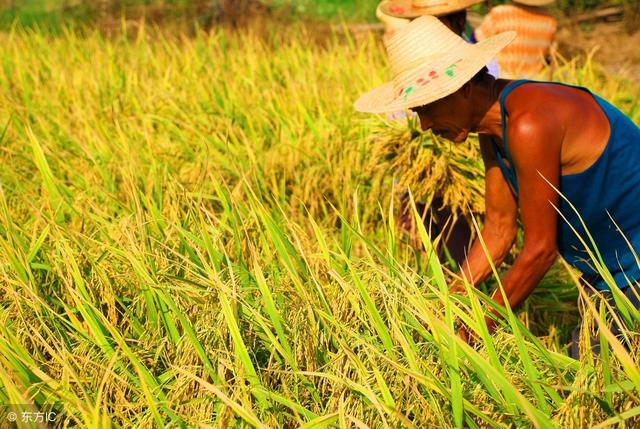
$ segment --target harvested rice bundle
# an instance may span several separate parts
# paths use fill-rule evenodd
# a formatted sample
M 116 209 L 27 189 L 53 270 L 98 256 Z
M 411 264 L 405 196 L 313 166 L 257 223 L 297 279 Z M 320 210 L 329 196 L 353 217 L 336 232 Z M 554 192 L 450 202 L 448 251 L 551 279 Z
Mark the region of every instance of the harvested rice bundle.
M 391 123 L 381 122 L 376 125 L 377 129 L 371 133 L 371 158 L 367 170 L 373 176 L 393 172 L 396 182 L 396 189 L 401 193 L 410 188 L 416 201 L 431 201 L 435 195 L 455 214 L 459 213 L 467 217 L 472 213 L 481 213 L 484 209 L 484 170 L 476 137 L 461 144 L 455 144 L 434 135 L 429 131 L 425 132 L 420 131 L 415 120 L 411 119 L 405 124 L 398 122 Z

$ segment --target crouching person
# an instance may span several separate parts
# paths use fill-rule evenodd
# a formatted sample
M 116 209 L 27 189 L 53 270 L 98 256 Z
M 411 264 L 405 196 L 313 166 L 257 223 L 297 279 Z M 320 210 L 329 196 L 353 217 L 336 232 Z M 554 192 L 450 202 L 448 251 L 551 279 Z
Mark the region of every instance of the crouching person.
M 640 193 L 640 128 L 615 107 L 585 88 L 550 82 L 496 79 L 487 73 L 485 65 L 515 38 L 514 32 L 497 34 L 474 45 L 467 43 L 435 18 L 424 15 L 398 30 L 386 43 L 393 80 L 365 94 L 354 105 L 360 112 L 383 113 L 408 108 L 418 114 L 421 126 L 455 143 L 464 142 L 471 131 L 481 135 L 480 147 L 485 167 L 485 218 L 481 234 L 488 256 L 478 238 L 474 241 L 462 266 L 461 275 L 476 286 L 492 273 L 489 256 L 497 267 L 509 253 L 516 235 L 518 215 L 524 231 L 524 246 L 501 281 L 509 305 L 515 309 L 528 297 L 554 262 L 558 253 L 571 265 L 581 271 L 583 280 L 597 290 L 606 292 L 614 288 L 636 297 L 630 286 L 640 280 L 640 270 L 634 254 L 640 254 L 640 211 L 636 208 Z M 593 238 L 599 259 L 610 274 L 604 276 L 591 257 L 596 251 L 586 232 Z M 504 305 L 503 294 L 496 290 L 491 297 L 497 304 Z M 493 330 L 492 318 L 487 318 L 488 327 Z

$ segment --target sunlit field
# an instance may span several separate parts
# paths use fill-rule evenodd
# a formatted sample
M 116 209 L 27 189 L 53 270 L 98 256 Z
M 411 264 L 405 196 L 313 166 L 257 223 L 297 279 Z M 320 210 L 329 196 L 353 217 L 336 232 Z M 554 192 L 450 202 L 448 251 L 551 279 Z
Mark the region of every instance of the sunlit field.
M 506 311 L 495 335 L 490 336 L 483 321 L 487 300 L 482 291 L 461 296 L 448 294 L 455 267 L 435 256 L 428 230 L 421 227 L 416 248 L 397 227 L 397 188 L 409 186 L 417 200 L 426 200 L 437 190 L 479 225 L 482 221 L 482 165 L 475 138 L 457 147 L 416 130 L 414 125 L 356 113 L 351 106 L 357 95 L 388 78 L 382 46 L 374 35 L 358 39 L 335 35 L 320 43 L 301 26 L 230 33 L 220 29 L 190 37 L 141 28 L 113 37 L 69 31 L 54 37 L 29 29 L 0 34 L 0 164 L 0 403 L 53 407 L 60 419 L 75 427 L 256 427 L 447 428 L 640 426 L 638 311 L 628 308 L 623 314 L 631 347 L 629 351 L 606 329 L 601 329 L 602 354 L 597 358 L 585 351 L 580 362 L 568 357 L 569 335 L 579 319 L 576 280 L 559 262 L 520 311 Z M 553 79 L 587 86 L 640 122 L 639 85 L 605 75 L 588 58 L 561 61 Z M 585 328 L 597 325 L 606 315 L 585 303 Z M 477 334 L 470 346 L 455 334 L 461 321 Z M 484 292 L 499 284 L 494 279 Z

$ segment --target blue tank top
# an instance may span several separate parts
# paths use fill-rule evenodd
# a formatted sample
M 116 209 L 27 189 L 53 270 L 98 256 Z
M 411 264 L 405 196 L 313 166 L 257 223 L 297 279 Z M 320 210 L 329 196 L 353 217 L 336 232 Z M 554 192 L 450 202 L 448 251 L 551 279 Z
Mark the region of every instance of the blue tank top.
M 640 255 L 640 134 L 640 128 L 614 106 L 585 88 L 553 82 L 537 82 L 558 84 L 583 90 L 592 95 L 608 119 L 610 126 L 610 137 L 602 153 L 592 165 L 580 173 L 560 176 L 560 191 L 565 198 L 560 197 L 557 242 L 559 252 L 568 263 L 582 272 L 584 279 L 597 289 L 608 290 L 609 286 L 596 270 L 579 235 L 594 254 L 598 255 L 611 274 L 617 286 L 621 288 L 627 287 L 630 282 L 640 280 L 640 268 L 635 255 Z M 506 134 L 506 114 L 504 104 L 506 98 L 512 90 L 523 84 L 536 81 L 518 80 L 507 85 L 500 95 L 500 100 L 504 153 L 494 142 L 494 147 L 500 168 L 516 194 L 518 190 L 517 179 L 508 148 Z M 509 162 L 509 167 L 505 163 L 505 159 Z

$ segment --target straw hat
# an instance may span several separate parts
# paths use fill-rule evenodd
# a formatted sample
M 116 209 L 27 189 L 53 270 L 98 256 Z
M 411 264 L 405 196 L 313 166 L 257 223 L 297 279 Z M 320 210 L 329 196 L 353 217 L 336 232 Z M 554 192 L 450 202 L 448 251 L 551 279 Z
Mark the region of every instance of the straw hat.
M 393 80 L 361 96 L 355 103 L 355 109 L 362 112 L 377 113 L 392 112 L 428 104 L 451 94 L 460 88 L 488 63 L 517 36 L 515 32 L 501 33 L 475 44 L 469 44 L 450 30 L 436 18 L 432 16 L 422 16 L 399 28 L 394 35 L 385 41 L 390 66 L 393 76 Z
M 516 3 L 529 6 L 545 6 L 554 3 L 555 0 L 513 0 L 514 3 Z
M 392 17 L 405 18 L 415 18 L 424 15 L 440 16 L 463 10 L 474 4 L 483 2 L 485 0 L 385 0 L 380 5 L 381 12 Z
M 408 18 L 401 18 L 390 15 L 383 12 L 382 7 L 386 2 L 382 2 L 377 5 L 376 11 L 376 16 L 382 23 L 386 34 L 392 34 L 399 28 L 409 23 L 412 20 Z

